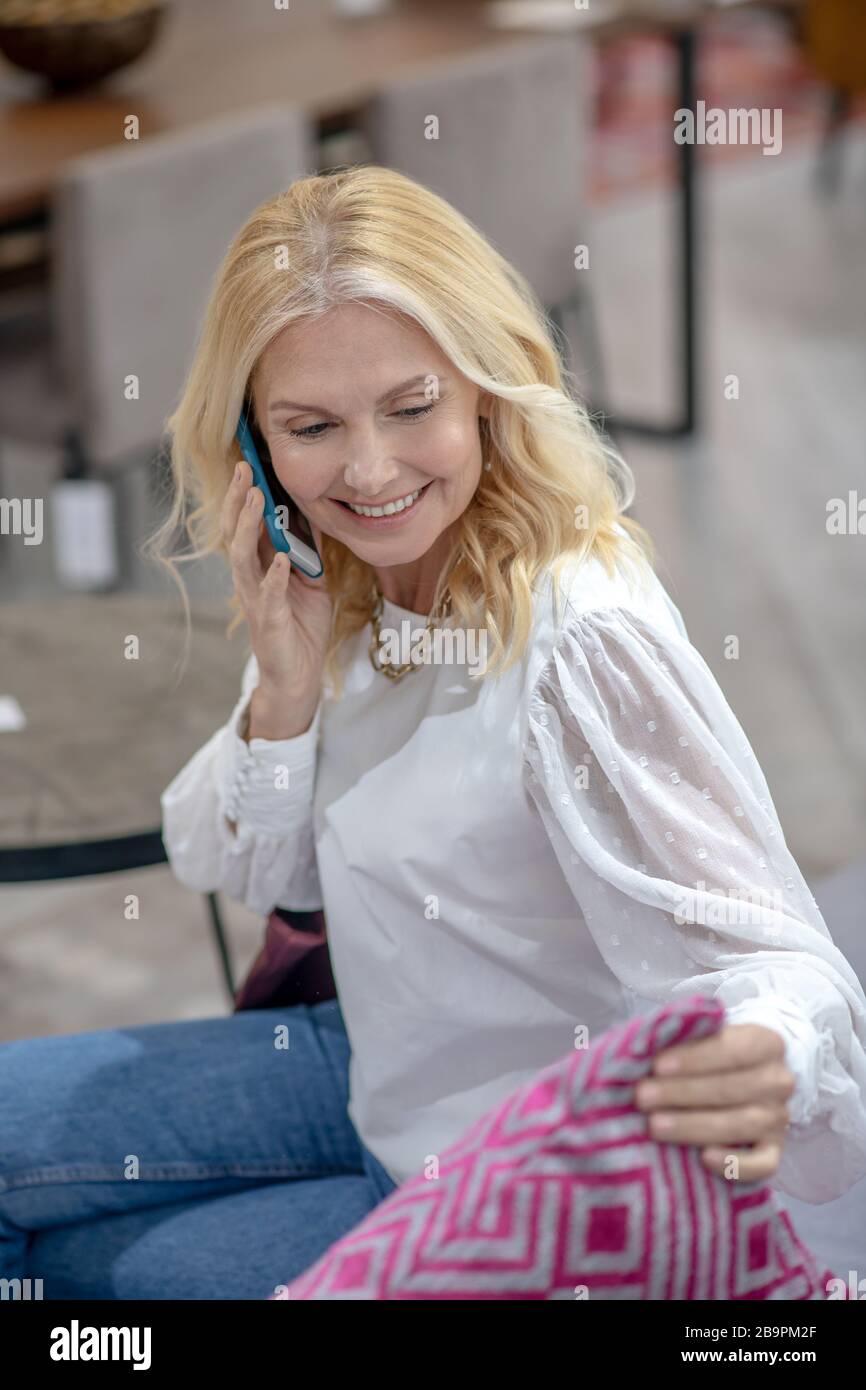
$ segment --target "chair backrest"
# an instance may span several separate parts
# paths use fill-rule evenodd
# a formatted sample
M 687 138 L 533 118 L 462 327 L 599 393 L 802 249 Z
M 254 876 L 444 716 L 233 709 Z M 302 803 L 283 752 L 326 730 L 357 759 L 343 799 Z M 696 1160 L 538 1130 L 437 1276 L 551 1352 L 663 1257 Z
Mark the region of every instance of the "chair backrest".
M 160 442 L 165 420 L 180 394 L 200 328 L 211 283 L 232 238 L 257 206 L 314 168 L 313 146 L 305 114 L 287 106 L 271 104 L 174 132 L 120 145 L 70 162 L 56 190 L 52 222 L 55 347 L 58 370 L 69 395 L 89 466 L 103 473 L 135 451 Z M 126 399 L 124 383 L 132 374 L 139 379 L 139 399 Z
M 478 227 L 508 260 L 522 272 L 547 307 L 563 302 L 575 287 L 574 249 L 585 231 L 585 150 L 590 111 L 591 50 L 584 37 L 568 34 L 528 38 L 480 50 L 406 74 L 380 91 L 364 111 L 363 124 L 375 161 L 404 173 L 441 195 Z M 435 128 L 429 118 L 438 117 L 438 138 L 430 138 Z

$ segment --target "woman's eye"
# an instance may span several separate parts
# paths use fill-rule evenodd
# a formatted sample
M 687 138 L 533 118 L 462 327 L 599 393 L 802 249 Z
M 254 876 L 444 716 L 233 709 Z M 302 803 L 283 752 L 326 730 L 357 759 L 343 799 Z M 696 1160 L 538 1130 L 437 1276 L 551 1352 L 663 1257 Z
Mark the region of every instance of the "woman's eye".
M 322 437 L 322 434 L 332 428 L 332 422 L 320 422 L 300 429 L 288 429 L 288 433 L 292 436 L 299 439 L 312 440 Z M 397 417 L 410 421 L 423 417 L 432 410 L 435 402 L 431 402 L 422 406 L 409 407 L 393 412 Z
M 322 422 L 297 430 L 291 428 L 288 432 L 292 435 L 299 438 L 319 438 L 319 432 L 326 430 L 330 427 L 328 422 Z

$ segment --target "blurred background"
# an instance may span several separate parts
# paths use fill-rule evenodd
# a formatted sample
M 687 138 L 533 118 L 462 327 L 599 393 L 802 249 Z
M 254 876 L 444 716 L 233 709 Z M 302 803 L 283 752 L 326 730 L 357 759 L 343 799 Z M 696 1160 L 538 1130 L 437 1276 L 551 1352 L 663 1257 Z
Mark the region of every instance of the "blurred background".
M 184 630 L 177 591 L 138 552 L 171 501 L 161 435 L 193 348 L 210 281 L 230 240 L 256 205 L 301 175 L 363 160 L 397 167 L 452 200 L 528 276 L 549 313 L 568 369 L 637 475 L 635 514 L 653 533 L 661 576 L 751 741 L 765 774 L 789 844 L 840 946 L 866 978 L 866 602 L 866 6 L 859 0 L 708 3 L 639 0 L 437 0 L 433 3 L 275 0 L 0 0 L 0 1039 L 221 1014 L 259 946 L 263 922 L 233 903 L 184 889 L 167 869 L 159 835 L 159 792 L 232 711 L 247 650 L 243 632 L 225 640 L 228 575 L 219 561 L 184 568 L 195 611 L 190 668 L 176 687 Z M 755 111 L 755 124 L 715 123 L 729 138 L 713 142 L 707 112 Z M 677 143 L 675 111 L 695 112 L 693 139 Z

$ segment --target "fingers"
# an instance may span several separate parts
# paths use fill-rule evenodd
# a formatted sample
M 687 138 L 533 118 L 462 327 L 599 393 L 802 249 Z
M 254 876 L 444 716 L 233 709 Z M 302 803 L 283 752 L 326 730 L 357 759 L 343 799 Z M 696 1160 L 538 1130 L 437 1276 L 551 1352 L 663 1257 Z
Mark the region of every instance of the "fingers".
M 774 1060 L 785 1057 L 785 1043 L 780 1033 L 763 1025 L 751 1024 L 726 1024 L 710 1038 L 680 1044 L 663 1050 L 654 1059 L 653 1076 L 664 1076 L 670 1063 L 676 1061 L 676 1075 L 703 1074 L 749 1067 L 761 1062 Z
M 787 1103 L 797 1083 L 786 1064 L 784 1039 L 777 1031 L 760 1025 L 726 1025 L 712 1037 L 666 1049 L 656 1057 L 651 1075 L 637 1085 L 634 1098 L 639 1108 L 648 1111 L 648 1132 L 655 1141 L 700 1146 L 703 1165 L 719 1176 L 748 1182 L 763 1180 L 776 1171 L 781 1160 L 789 1117 Z M 675 1059 L 679 1065 L 672 1074 L 665 1075 L 664 1059 Z
M 264 570 L 259 556 L 258 543 L 264 507 L 264 495 L 258 487 L 248 485 L 238 505 L 236 498 L 234 504 L 237 508 L 237 518 L 234 533 L 229 543 L 228 550 L 236 590 L 245 606 L 255 605 L 259 585 L 264 577 Z
M 263 575 L 268 573 L 276 552 L 265 524 L 259 527 L 259 533 L 257 541 L 257 553 Z
M 285 620 L 288 597 L 288 582 L 291 566 L 288 557 L 281 552 L 277 552 L 267 570 L 259 590 L 259 622 L 264 628 L 270 624 L 282 626 Z
M 220 527 L 223 540 L 227 551 L 234 537 L 240 512 L 244 504 L 252 478 L 252 470 L 244 460 L 238 463 L 225 495 L 220 516 Z
M 711 1075 L 685 1076 L 681 1078 L 664 1078 L 655 1074 L 640 1082 L 636 1088 L 635 1101 L 639 1108 L 650 1110 L 665 1108 L 728 1108 L 752 1101 L 787 1101 L 794 1092 L 796 1081 L 784 1061 L 775 1060 L 753 1067 Z
M 743 1150 L 714 1146 L 705 1147 L 701 1153 L 702 1164 L 711 1172 L 730 1181 L 753 1182 L 765 1180 L 777 1171 L 783 1154 L 784 1136 L 779 1134 L 771 1134 L 751 1148 Z
M 254 484 L 252 469 L 243 459 L 237 465 L 224 498 L 220 516 L 220 529 L 231 566 L 235 591 L 253 629 L 263 623 L 280 630 L 292 608 L 292 575 L 295 585 L 302 584 L 327 595 L 327 587 L 322 580 L 310 580 L 294 567 L 285 553 L 276 551 L 263 521 L 264 496 L 260 488 Z M 322 532 L 314 523 L 310 523 L 317 547 L 321 548 Z
M 678 1112 L 652 1112 L 648 1117 L 648 1130 L 653 1139 L 671 1143 L 709 1145 L 732 1145 L 753 1143 L 764 1140 L 772 1131 L 784 1132 L 789 1120 L 787 1108 L 783 1103 L 769 1103 L 748 1105 L 721 1111 L 707 1109 Z

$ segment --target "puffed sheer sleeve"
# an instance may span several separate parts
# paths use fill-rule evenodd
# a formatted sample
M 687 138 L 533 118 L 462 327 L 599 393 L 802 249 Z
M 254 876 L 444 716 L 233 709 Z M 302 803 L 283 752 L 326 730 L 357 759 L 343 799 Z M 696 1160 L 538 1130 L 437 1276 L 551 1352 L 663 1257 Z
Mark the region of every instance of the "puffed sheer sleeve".
M 817 1204 L 846 1192 L 866 1171 L 866 996 L 854 970 L 838 949 L 788 847 L 764 777 L 747 738 L 706 663 L 684 634 L 668 631 L 666 623 L 614 606 L 579 615 L 570 607 L 552 652 L 530 690 L 523 777 L 588 928 L 612 972 L 640 999 L 661 1002 L 695 992 L 716 997 L 725 1006 L 728 1023 L 756 1022 L 777 1030 L 786 1041 L 786 1060 L 798 1083 L 788 1103 L 790 1124 L 782 1160 L 772 1181 L 794 1197 Z
M 161 795 L 162 837 L 171 869 L 183 884 L 199 891 L 219 891 L 266 917 L 276 905 L 307 910 L 323 908 L 313 834 L 313 795 L 321 701 L 308 731 L 287 740 L 243 739 L 239 732 L 240 721 L 259 679 L 256 659 L 251 655 L 243 671 L 241 695 L 227 723 L 189 760 Z

